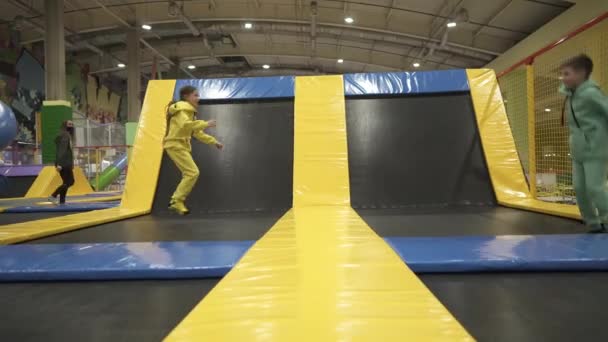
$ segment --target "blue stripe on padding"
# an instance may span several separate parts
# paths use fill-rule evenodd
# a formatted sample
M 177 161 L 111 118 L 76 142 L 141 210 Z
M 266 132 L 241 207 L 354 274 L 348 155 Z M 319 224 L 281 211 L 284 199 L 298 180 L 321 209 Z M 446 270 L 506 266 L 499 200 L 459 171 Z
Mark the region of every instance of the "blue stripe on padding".
M 295 77 L 291 76 L 279 76 L 275 77 L 230 78 L 218 79 L 191 79 L 177 80 L 174 95 L 175 100 L 179 99 L 179 90 L 187 85 L 197 87 L 201 100 L 245 99 L 268 98 L 285 98 L 294 97 L 295 91 Z
M 368 95 L 386 95 L 409 94 L 440 93 L 469 91 L 468 79 L 465 70 L 459 69 L 455 70 L 428 71 L 414 72 L 400 72 L 368 73 L 348 74 L 344 75 L 345 96 Z
M 389 237 L 385 239 L 415 273 L 453 273 L 476 272 L 539 271 L 583 271 L 608 270 L 608 234 L 590 235 L 573 234 L 571 235 L 545 235 L 499 236 L 448 237 Z
M 28 213 L 51 212 L 81 212 L 88 211 L 105 209 L 117 207 L 120 203 L 120 201 L 111 201 L 109 202 L 92 202 L 88 203 L 82 202 L 71 203 L 67 203 L 60 205 L 48 205 L 50 204 L 43 205 L 17 206 L 19 207 L 8 208 L 3 211 L 5 213 Z
M 232 268 L 246 251 L 253 245 L 254 241 L 195 241 L 189 242 L 104 243 L 96 244 L 45 244 L 9 245 L 0 247 L 0 281 L 8 282 L 21 281 L 91 280 L 148 279 L 169 279 L 222 277 Z

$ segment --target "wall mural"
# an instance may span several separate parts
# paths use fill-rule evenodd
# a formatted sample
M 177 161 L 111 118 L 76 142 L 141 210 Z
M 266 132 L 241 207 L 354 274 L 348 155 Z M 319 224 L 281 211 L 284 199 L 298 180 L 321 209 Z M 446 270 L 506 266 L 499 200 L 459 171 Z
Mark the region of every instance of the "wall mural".
M 19 43 L 19 31 L 6 27 L 0 27 L 0 100 L 11 106 L 19 122 L 20 130 L 17 138 L 19 142 L 35 143 L 35 127 L 36 113 L 40 111 L 43 102 L 45 98 L 45 91 L 43 46 L 39 44 L 30 48 L 22 47 Z M 89 68 L 69 61 L 66 65 L 66 92 L 75 112 L 101 123 L 118 122 L 122 116 L 119 112 L 120 108 L 121 96 L 111 90 L 98 79 L 88 75 Z M 122 89 L 116 92 L 123 93 Z

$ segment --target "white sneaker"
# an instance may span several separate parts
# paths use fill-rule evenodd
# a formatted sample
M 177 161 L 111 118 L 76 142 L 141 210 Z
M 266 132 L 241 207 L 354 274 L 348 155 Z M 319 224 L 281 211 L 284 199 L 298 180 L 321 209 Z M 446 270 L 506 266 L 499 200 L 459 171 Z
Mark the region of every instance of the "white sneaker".
M 50 196 L 49 195 L 48 200 L 51 204 L 55 204 L 55 205 L 59 204 L 59 198 L 57 197 Z

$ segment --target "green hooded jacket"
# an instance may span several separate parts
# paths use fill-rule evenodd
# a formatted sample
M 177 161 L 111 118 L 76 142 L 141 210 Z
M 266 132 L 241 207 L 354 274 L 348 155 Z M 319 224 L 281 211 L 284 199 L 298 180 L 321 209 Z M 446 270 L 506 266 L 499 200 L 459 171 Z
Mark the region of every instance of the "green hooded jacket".
M 602 92 L 597 84 L 591 80 L 587 80 L 574 90 L 568 89 L 562 84 L 560 88 L 560 92 L 566 95 L 565 108 L 566 119 L 569 130 L 569 138 L 570 152 L 573 159 L 579 161 L 603 159 L 608 160 L 608 99 Z

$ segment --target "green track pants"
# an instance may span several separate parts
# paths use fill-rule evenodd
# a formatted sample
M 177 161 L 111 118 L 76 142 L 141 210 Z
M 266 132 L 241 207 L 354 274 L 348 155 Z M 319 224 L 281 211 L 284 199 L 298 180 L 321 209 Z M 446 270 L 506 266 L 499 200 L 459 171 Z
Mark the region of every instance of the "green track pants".
M 578 205 L 583 219 L 587 225 L 594 225 L 602 223 L 608 224 L 608 189 L 606 185 L 608 174 L 608 160 L 597 160 L 579 161 L 573 160 L 573 183 Z

